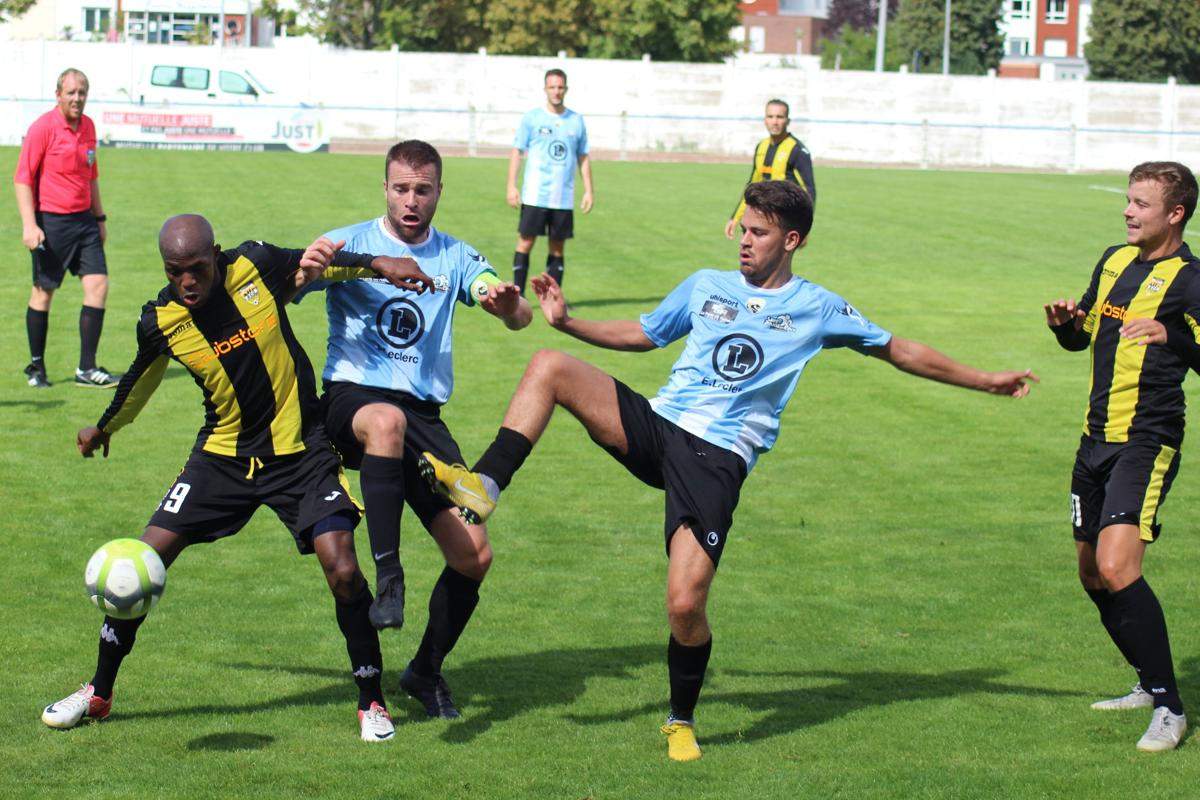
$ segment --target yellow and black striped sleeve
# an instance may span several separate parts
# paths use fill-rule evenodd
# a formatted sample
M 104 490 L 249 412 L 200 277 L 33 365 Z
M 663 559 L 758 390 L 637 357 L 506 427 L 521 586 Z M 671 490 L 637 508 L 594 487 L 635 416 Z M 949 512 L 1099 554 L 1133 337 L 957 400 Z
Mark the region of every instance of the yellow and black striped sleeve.
M 235 261 L 238 255 L 243 255 L 255 265 L 270 291 L 278 297 L 287 298 L 295 291 L 294 278 L 305 250 L 278 247 L 262 241 L 247 241 L 238 246 L 229 261 Z M 374 277 L 378 274 L 369 267 L 375 256 L 339 250 L 335 255 L 330 266 L 323 271 L 320 280 L 337 281 Z
M 1193 370 L 1200 373 L 1200 278 L 1193 277 L 1185 293 L 1184 309 L 1177 324 L 1165 324 L 1167 334 L 1167 345 Z
M 816 190 L 811 155 L 802 142 L 797 139 L 789 155 L 787 167 L 787 180 L 798 184 L 806 191 L 815 208 L 816 196 Z
M 105 433 L 112 434 L 132 421 L 138 415 L 160 383 L 169 359 L 164 347 L 157 339 L 144 331 L 144 316 L 137 327 L 138 351 L 132 363 L 118 384 L 114 398 L 96 425 Z

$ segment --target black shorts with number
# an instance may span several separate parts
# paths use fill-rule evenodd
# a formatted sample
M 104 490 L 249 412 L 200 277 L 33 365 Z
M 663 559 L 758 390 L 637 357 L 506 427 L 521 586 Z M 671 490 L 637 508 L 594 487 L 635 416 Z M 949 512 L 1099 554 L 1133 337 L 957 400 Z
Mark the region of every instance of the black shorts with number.
M 100 237 L 99 225 L 90 211 L 70 214 L 57 214 L 49 212 L 37 212 L 36 222 L 46 235 L 42 247 L 32 250 L 33 284 L 41 289 L 52 290 L 60 287 L 67 271 L 76 276 L 96 274 L 107 275 L 106 261 Z
M 347 382 L 325 382 L 322 403 L 326 430 L 348 469 L 360 468 L 364 452 L 352 429 L 352 421 L 358 410 L 369 404 L 378 403 L 393 405 L 404 412 L 406 419 L 405 447 L 403 458 L 404 480 L 404 498 L 428 530 L 439 512 L 456 507 L 448 499 L 434 492 L 420 476 L 416 459 L 426 450 L 447 463 L 463 463 L 460 449 L 440 415 L 440 404 L 421 400 L 401 391 L 365 386 Z
M 1074 537 L 1077 541 L 1095 544 L 1102 528 L 1115 524 L 1131 524 L 1139 527 L 1141 540 L 1152 543 L 1158 536 L 1162 528 L 1157 521 L 1157 514 L 1168 493 L 1179 467 L 1180 455 L 1178 449 L 1156 441 L 1133 441 L 1125 443 L 1104 443 L 1084 434 L 1081 440 L 1072 474 L 1071 491 L 1071 509 Z
M 267 459 L 236 458 L 199 451 L 194 451 L 148 523 L 185 536 L 194 543 L 211 542 L 237 533 L 261 505 L 270 507 L 292 534 L 301 554 L 313 553 L 313 536 L 335 528 L 325 528 L 321 523 L 330 518 L 343 518 L 353 530 L 361 515 L 361 510 L 353 496 L 336 454 L 323 436 L 302 453 Z
M 654 412 L 648 400 L 614 378 L 620 415 L 628 448 L 624 456 L 612 448 L 606 448 L 630 473 L 648 485 L 665 490 L 664 536 L 668 555 L 671 538 L 680 525 L 687 525 L 700 545 L 717 567 L 724 548 L 747 470 L 745 461 L 734 452 L 713 444 L 688 432 Z
M 545 235 L 554 240 L 563 240 L 573 238 L 573 209 L 553 209 L 522 204 L 520 214 L 518 230 L 521 236 L 534 237 Z

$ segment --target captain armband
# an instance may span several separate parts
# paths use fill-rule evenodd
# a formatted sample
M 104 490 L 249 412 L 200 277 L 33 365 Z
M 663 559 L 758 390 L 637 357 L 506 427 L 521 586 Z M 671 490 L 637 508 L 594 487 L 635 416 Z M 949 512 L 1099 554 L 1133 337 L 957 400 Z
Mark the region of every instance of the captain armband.
M 489 270 L 482 273 L 473 281 L 470 287 L 470 296 L 474 302 L 478 302 L 488 296 L 489 287 L 501 285 L 503 283 L 494 272 Z

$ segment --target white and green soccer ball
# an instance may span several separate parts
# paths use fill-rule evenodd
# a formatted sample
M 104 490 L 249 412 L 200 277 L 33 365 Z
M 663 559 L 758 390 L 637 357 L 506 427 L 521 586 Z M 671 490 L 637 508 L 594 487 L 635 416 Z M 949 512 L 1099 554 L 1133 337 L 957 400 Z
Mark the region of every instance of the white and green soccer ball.
M 92 602 L 104 613 L 120 619 L 134 619 L 144 616 L 157 604 L 165 587 L 166 569 L 161 559 L 154 549 L 140 540 L 129 538 L 119 538 L 104 544 L 92 555 L 85 569 L 85 588 Z

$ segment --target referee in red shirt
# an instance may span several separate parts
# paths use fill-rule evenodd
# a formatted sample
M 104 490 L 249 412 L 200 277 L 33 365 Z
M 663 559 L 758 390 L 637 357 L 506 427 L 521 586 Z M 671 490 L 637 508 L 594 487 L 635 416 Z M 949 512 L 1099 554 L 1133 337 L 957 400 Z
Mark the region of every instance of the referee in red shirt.
M 75 69 L 68 69 L 59 76 L 56 89 L 57 107 L 38 118 L 31 126 L 23 142 L 13 184 L 23 227 L 23 242 L 32 252 L 33 284 L 26 320 L 32 362 L 24 369 L 29 385 L 37 388 L 50 387 L 44 361 L 50 304 L 67 271 L 80 277 L 84 296 L 79 322 L 81 341 L 80 361 L 74 378 L 77 386 L 114 387 L 120 379 L 96 364 L 96 352 L 102 329 L 108 282 L 103 245 L 106 238 L 105 217 L 99 191 L 96 158 L 97 140 L 93 121 L 83 114 L 89 87 L 87 76 Z

